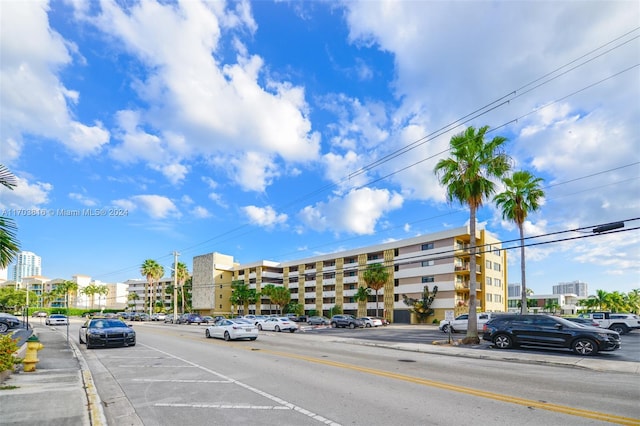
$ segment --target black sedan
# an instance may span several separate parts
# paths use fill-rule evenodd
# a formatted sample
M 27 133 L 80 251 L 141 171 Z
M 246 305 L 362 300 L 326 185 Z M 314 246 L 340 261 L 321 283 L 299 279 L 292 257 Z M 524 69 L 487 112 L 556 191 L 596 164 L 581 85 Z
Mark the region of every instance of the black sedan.
M 17 328 L 21 326 L 22 322 L 16 316 L 9 314 L 4 313 L 0 313 L 0 333 L 4 333 L 11 329 Z
M 136 342 L 136 334 L 134 330 L 120 319 L 104 318 L 94 318 L 86 321 L 81 327 L 79 333 L 79 342 L 86 344 L 87 349 L 99 347 L 135 346 Z
M 497 349 L 506 349 L 518 346 L 532 346 L 568 349 L 579 355 L 587 356 L 595 354 L 599 351 L 612 351 L 620 348 L 620 335 L 616 332 L 610 330 L 580 325 L 562 318 L 546 315 L 514 315 L 509 314 L 496 317 L 485 324 L 483 330 L 483 340 L 491 341 Z

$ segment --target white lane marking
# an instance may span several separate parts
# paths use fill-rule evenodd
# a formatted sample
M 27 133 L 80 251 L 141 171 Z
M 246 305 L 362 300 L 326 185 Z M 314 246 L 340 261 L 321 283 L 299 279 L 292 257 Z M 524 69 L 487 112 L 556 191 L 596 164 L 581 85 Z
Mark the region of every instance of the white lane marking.
M 120 364 L 122 365 L 118 365 L 118 367 L 123 368 L 197 368 L 196 366 L 188 365 L 153 365 L 131 364 L 130 365 L 124 364 Z
M 153 406 L 160 407 L 185 408 L 206 408 L 229 409 L 241 409 L 264 410 L 290 410 L 290 408 L 281 406 L 258 406 L 242 404 L 231 405 L 229 404 L 216 404 L 194 403 L 190 404 L 162 403 L 158 403 Z
M 146 345 L 141 344 L 141 345 L 178 360 L 216 376 L 240 386 L 252 392 L 253 392 L 292 410 L 296 411 L 319 422 L 332 426 L 341 426 L 340 424 L 317 414 L 291 403 L 280 398 L 231 378 L 207 368 L 182 358 L 156 348 Z
M 165 380 L 161 379 L 134 379 L 131 381 L 138 382 L 144 382 L 161 383 L 165 382 L 174 383 L 232 383 L 231 381 L 223 380 L 198 380 L 176 379 Z

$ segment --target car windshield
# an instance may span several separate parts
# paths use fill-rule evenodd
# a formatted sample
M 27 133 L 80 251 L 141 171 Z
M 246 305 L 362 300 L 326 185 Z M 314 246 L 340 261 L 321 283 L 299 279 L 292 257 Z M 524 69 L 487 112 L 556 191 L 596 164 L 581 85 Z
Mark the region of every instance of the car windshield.
M 123 327 L 127 327 L 126 324 L 119 320 L 103 319 L 99 320 L 93 320 L 90 325 L 90 328 L 104 328 Z

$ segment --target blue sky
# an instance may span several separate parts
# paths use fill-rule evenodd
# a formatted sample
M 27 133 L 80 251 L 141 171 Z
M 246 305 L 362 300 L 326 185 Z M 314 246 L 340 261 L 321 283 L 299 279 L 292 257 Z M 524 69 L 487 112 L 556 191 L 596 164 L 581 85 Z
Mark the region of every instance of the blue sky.
M 546 197 L 540 211 L 529 216 L 524 233 L 535 242 L 548 242 L 527 248 L 527 282 L 536 294 L 550 293 L 554 283 L 579 280 L 596 289 L 627 291 L 640 287 L 640 179 L 640 4 L 635 1 L 494 2 L 370 1 L 182 2 L 177 1 L 1 1 L 0 160 L 19 177 L 15 191 L 0 189 L 0 210 L 16 221 L 22 249 L 42 256 L 44 276 L 63 279 L 80 273 L 108 283 L 140 277 L 139 266 L 147 258 L 157 259 L 169 271 L 174 249 L 191 269 L 192 256 L 215 251 L 234 256 L 238 262 L 290 260 L 406 238 L 467 224 L 468 209 L 448 203 L 433 171 L 437 160 L 446 156 L 449 139 L 469 125 L 491 127 L 490 137 L 501 135 L 510 139 L 505 148 L 516 166 L 543 178 Z M 477 218 L 503 241 L 517 240 L 517 231 L 488 200 Z M 590 237 L 593 226 L 625 220 L 622 232 Z M 510 250 L 509 282 L 519 282 L 519 252 Z M 121 216 L 61 216 L 58 210 L 114 212 Z M 15 209 L 37 209 L 43 216 L 20 216 Z

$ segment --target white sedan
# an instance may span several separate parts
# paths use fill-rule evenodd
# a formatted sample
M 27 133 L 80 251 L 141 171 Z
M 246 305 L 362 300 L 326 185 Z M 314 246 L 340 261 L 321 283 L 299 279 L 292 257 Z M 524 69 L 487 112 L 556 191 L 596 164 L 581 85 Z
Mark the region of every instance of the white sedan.
M 360 317 L 362 318 L 358 318 L 363 321 L 365 325 L 365 327 L 378 327 L 383 325 L 383 321 L 379 318 L 373 317 Z
M 67 316 L 60 314 L 52 314 L 45 320 L 45 324 L 48 325 L 68 325 L 69 323 Z
M 232 340 L 243 339 L 256 340 L 258 336 L 258 328 L 254 325 L 250 323 L 242 321 L 238 321 L 233 319 L 224 319 L 216 322 L 205 329 L 205 336 L 208 338 L 222 338 L 227 341 Z
M 258 322 L 258 328 L 261 330 L 274 331 L 279 332 L 285 330 L 287 330 L 292 333 L 298 330 L 298 324 L 286 317 L 269 317 L 262 321 Z

